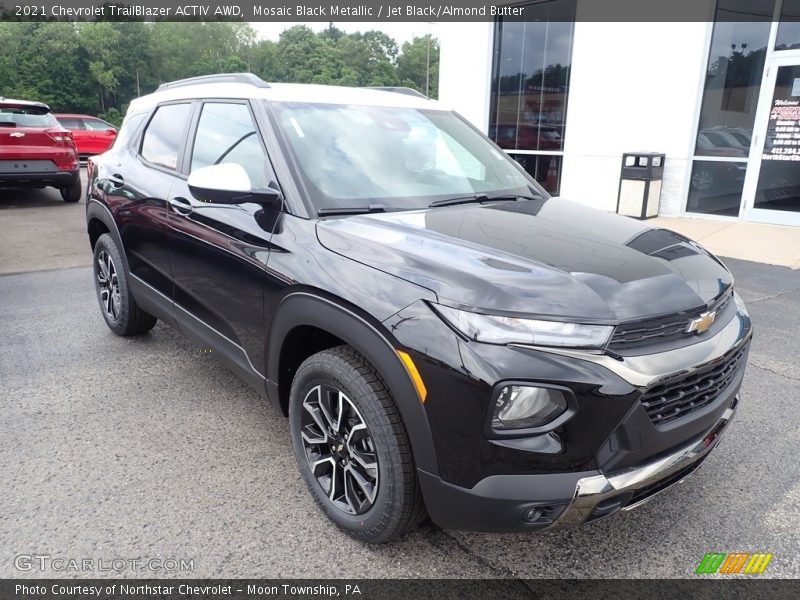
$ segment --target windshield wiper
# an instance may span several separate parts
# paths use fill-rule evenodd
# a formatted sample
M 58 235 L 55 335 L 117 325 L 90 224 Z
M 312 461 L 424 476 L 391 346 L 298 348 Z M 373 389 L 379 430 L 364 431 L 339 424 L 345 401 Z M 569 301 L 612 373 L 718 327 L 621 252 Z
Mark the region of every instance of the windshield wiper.
M 355 207 L 330 207 L 322 208 L 317 211 L 317 216 L 344 215 L 364 214 L 373 213 L 387 212 L 387 206 L 380 204 L 371 204 L 367 206 Z
M 535 200 L 542 200 L 542 196 L 538 196 L 519 194 L 499 194 L 501 195 L 491 196 L 488 199 L 491 201 L 497 200 L 502 201 Z
M 540 198 L 532 196 L 517 194 L 503 194 L 494 196 L 490 196 L 484 193 L 478 193 L 467 196 L 443 199 L 432 202 L 429 207 L 447 206 L 451 205 L 473 203 L 480 203 L 492 201 L 506 201 L 529 200 L 535 200 Z
M 449 206 L 450 205 L 473 203 L 480 203 L 488 201 L 489 199 L 488 195 L 484 193 L 479 193 L 471 195 L 459 197 L 449 198 L 435 201 L 429 204 L 429 207 Z

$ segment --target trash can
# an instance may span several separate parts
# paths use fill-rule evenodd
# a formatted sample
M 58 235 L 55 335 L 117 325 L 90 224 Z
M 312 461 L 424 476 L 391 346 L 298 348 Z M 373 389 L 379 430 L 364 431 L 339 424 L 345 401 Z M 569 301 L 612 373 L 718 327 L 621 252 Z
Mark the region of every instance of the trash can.
M 648 152 L 623 153 L 617 208 L 617 213 L 626 216 L 642 219 L 657 217 L 659 210 L 661 188 L 665 158 L 665 154 Z

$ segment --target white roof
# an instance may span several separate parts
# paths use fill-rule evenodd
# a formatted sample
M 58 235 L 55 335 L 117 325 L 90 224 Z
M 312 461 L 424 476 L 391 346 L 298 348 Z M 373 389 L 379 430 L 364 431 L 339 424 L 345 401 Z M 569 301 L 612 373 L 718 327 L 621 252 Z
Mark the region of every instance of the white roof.
M 133 100 L 130 105 L 128 114 L 145 111 L 154 105 L 162 102 L 182 99 L 209 98 L 262 99 L 271 101 L 323 103 L 442 110 L 449 110 L 438 102 L 423 97 L 396 92 L 375 89 L 304 84 L 270 83 L 268 87 L 260 87 L 244 83 L 220 82 L 207 82 L 164 89 Z

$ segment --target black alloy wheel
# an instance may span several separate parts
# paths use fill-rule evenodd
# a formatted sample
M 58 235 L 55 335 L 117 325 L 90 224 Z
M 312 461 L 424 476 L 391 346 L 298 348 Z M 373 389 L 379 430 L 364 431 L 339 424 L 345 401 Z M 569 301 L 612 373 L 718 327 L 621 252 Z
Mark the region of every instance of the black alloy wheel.
M 102 248 L 97 257 L 95 272 L 101 309 L 104 310 L 106 319 L 113 322 L 117 322 L 121 315 L 121 309 L 122 303 L 116 266 L 108 251 Z
M 293 448 L 301 475 L 313 498 L 331 521 L 355 539 L 371 543 L 383 543 L 399 537 L 417 526 L 426 516 L 410 443 L 404 424 L 392 395 L 373 365 L 350 346 L 343 345 L 318 352 L 309 357 L 296 370 L 291 385 L 289 403 L 289 425 Z
M 331 384 L 323 384 L 313 387 L 306 395 L 302 403 L 301 435 L 307 461 L 314 477 L 333 504 L 346 513 L 358 515 L 365 513 L 373 506 L 378 491 L 379 481 L 378 459 L 369 429 L 359 411 L 343 391 Z
M 109 328 L 118 335 L 125 336 L 140 334 L 150 330 L 155 326 L 157 319 L 139 307 L 130 290 L 124 259 L 111 235 L 106 232 L 97 239 L 94 248 L 93 273 L 98 302 L 104 319 Z

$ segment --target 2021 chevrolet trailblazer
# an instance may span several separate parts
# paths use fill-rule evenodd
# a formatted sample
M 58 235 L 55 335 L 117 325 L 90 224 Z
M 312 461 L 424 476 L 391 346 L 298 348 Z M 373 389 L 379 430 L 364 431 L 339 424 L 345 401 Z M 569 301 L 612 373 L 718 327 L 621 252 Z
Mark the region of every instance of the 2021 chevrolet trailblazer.
M 673 232 L 550 196 L 511 159 L 455 112 L 408 89 L 361 89 L 268 83 L 245 73 L 175 81 L 132 103 L 112 150 L 90 159 L 87 215 L 98 301 L 107 325 L 118 335 L 143 334 L 161 320 L 204 345 L 288 417 L 292 444 L 303 479 L 323 512 L 348 534 L 371 543 L 391 540 L 412 528 L 427 515 L 441 527 L 493 531 L 536 531 L 592 521 L 635 506 L 686 477 L 701 464 L 735 415 L 751 337 L 751 321 L 725 265 L 697 244 Z

